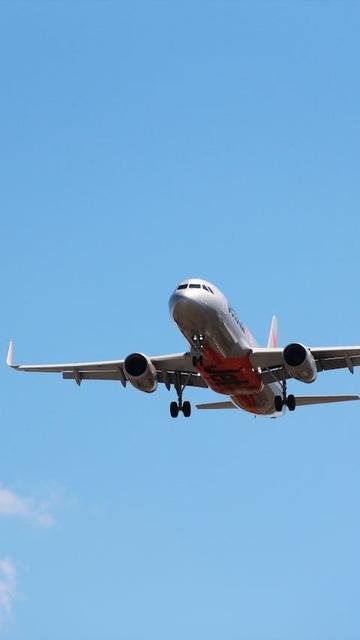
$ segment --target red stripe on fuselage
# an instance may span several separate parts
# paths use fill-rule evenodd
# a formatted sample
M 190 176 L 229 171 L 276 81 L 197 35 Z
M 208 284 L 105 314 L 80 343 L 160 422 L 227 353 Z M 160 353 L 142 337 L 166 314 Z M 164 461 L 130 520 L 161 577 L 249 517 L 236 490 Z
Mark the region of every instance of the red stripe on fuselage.
M 198 365 L 197 367 L 201 375 L 207 383 L 210 388 L 216 392 L 226 395 L 235 396 L 239 395 L 243 396 L 256 394 L 262 391 L 264 386 L 259 375 L 252 367 L 249 356 L 224 358 L 206 345 L 203 350 L 203 366 Z M 254 406 L 249 397 L 248 403 Z M 253 401 L 255 405 L 255 399 Z

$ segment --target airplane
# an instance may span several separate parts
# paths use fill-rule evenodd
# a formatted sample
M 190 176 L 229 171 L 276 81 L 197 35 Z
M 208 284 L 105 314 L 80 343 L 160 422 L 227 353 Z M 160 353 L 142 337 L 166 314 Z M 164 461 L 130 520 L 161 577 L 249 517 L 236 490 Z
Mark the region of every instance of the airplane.
M 182 281 L 170 297 L 169 306 L 171 316 L 189 344 L 190 350 L 182 353 L 149 357 L 142 353 L 132 353 L 122 360 L 62 364 L 36 365 L 13 364 L 13 342 L 9 346 L 7 364 L 17 371 L 62 373 L 63 379 L 73 379 L 79 386 L 83 380 L 119 380 L 125 388 L 128 382 L 142 392 L 151 393 L 156 390 L 158 383 L 163 383 L 169 391 L 173 384 L 178 400 L 170 402 L 170 416 L 176 418 L 181 411 L 185 417 L 191 416 L 191 403 L 182 399 L 186 387 L 211 388 L 214 392 L 229 397 L 225 400 L 195 405 L 199 410 L 242 409 L 257 416 L 281 417 L 286 410 L 293 411 L 299 406 L 359 400 L 360 396 L 354 395 L 310 396 L 295 396 L 287 393 L 287 380 L 292 378 L 307 384 L 313 383 L 320 371 L 347 368 L 352 374 L 355 367 L 360 365 L 360 346 L 330 347 L 309 347 L 299 343 L 291 343 L 284 347 L 278 347 L 278 324 L 275 315 L 272 319 L 267 347 L 260 347 L 245 324 L 240 319 L 222 292 L 214 284 L 199 278 L 193 278 Z

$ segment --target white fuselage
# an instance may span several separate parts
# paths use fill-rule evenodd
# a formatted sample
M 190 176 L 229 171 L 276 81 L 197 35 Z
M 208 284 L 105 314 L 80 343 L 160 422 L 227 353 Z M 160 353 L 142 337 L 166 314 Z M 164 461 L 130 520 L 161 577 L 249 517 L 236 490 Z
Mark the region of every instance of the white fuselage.
M 190 279 L 182 282 L 172 295 L 169 302 L 170 312 L 176 324 L 189 343 L 193 353 L 197 344 L 194 336 L 204 336 L 203 357 L 203 364 L 196 365 L 199 371 L 208 384 L 214 391 L 229 396 L 235 405 L 257 415 L 279 415 L 274 409 L 274 397 L 282 393 L 280 384 L 276 382 L 263 385 L 258 371 L 253 369 L 250 359 L 251 350 L 258 345 L 247 327 L 238 317 L 221 291 L 211 283 L 201 279 Z

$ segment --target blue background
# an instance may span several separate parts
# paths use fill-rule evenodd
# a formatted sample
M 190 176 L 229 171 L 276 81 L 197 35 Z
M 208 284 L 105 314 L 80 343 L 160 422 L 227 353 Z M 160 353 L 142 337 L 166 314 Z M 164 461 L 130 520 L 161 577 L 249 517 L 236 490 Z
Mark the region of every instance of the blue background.
M 272 313 L 279 316 L 281 345 L 296 339 L 311 345 L 360 344 L 359 270 L 360 10 L 357 2 L 4 2 L 0 4 L 1 116 L 0 176 L 2 306 L 0 336 L 4 360 L 9 338 L 15 340 L 15 359 L 26 363 L 122 358 L 135 349 L 152 355 L 184 350 L 185 342 L 168 315 L 167 301 L 174 287 L 184 278 L 199 276 L 219 285 L 260 342 L 265 344 Z M 0 483 L 20 495 L 47 502 L 55 524 L 45 528 L 18 516 L 1 518 L 0 556 L 9 556 L 17 567 L 17 589 L 12 616 L 2 620 L 1 634 L 8 639 L 218 639 L 359 639 L 359 606 L 359 407 L 356 403 L 300 409 L 278 421 L 259 419 L 240 411 L 195 413 L 190 420 L 171 421 L 167 405 L 174 395 L 161 388 L 153 397 L 115 383 L 86 382 L 80 388 L 58 376 L 15 374 L 2 365 Z M 359 375 L 330 371 L 310 388 L 291 382 L 292 393 L 358 393 Z M 210 390 L 189 390 L 186 397 L 194 403 L 219 400 Z

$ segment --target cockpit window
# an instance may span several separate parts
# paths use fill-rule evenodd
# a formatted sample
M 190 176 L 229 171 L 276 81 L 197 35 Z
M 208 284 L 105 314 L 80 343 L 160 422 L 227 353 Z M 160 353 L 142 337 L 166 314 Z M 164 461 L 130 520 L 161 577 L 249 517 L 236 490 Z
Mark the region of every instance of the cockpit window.
M 208 286 L 208 290 L 213 294 L 214 294 L 213 290 Z
M 207 286 L 203 284 L 202 287 L 204 289 L 207 291 L 209 291 Z
M 181 284 L 177 287 L 177 291 L 178 290 L 186 289 L 188 285 L 186 284 Z
M 201 288 L 201 285 L 200 284 L 189 284 L 189 288 L 199 288 L 197 289 Z

